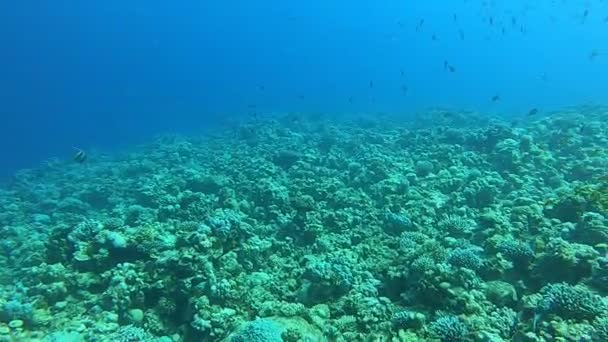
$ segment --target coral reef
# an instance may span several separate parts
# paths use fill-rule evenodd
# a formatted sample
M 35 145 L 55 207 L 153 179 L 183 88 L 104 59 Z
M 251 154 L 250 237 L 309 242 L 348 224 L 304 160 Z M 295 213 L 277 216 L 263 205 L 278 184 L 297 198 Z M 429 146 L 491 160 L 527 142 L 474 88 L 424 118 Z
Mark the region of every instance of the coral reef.
M 167 136 L 120 154 L 91 158 L 85 163 L 61 161 L 35 169 L 21 171 L 0 188 L 0 267 L 0 341 L 154 341 L 158 342 L 247 341 L 604 341 L 608 339 L 608 145 L 608 108 L 584 107 L 584 125 L 590 129 L 579 129 L 583 109 L 569 108 L 516 126 L 478 112 L 430 111 L 408 120 L 319 118 L 305 115 L 271 116 L 245 122 L 234 130 L 197 137 Z

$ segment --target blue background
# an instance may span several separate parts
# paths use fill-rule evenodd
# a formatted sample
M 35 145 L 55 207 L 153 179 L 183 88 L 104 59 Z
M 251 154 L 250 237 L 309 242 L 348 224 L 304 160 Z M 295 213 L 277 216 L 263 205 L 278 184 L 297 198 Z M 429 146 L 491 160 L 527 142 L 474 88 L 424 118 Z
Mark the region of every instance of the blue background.
M 195 133 L 207 130 L 228 119 L 247 116 L 253 103 L 259 112 L 318 112 L 354 115 L 384 112 L 409 113 L 431 106 L 447 106 L 517 116 L 536 106 L 543 111 L 584 103 L 606 103 L 608 72 L 608 4 L 604 1 L 404 1 L 352 1 L 339 0 L 281 1 L 269 0 L 247 1 L 1 1 L 0 5 L 0 175 L 8 176 L 18 168 L 36 166 L 49 157 L 71 158 L 72 147 L 111 149 L 145 141 L 155 134 L 172 132 Z M 444 71 L 444 59 L 456 68 L 455 74 Z M 498 93 L 502 99 L 494 104 L 490 98 Z M 594 60 L 589 59 L 593 49 L 600 53 Z M 416 26 L 423 17 L 424 25 L 417 31 Z M 407 97 L 400 89 L 408 86 Z M 459 38 L 459 28 L 466 39 Z

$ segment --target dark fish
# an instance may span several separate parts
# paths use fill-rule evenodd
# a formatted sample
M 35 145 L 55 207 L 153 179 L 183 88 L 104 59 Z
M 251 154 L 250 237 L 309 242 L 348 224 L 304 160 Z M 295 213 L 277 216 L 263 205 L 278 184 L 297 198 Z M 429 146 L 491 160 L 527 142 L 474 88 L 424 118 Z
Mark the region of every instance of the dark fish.
M 303 95 L 299 95 L 298 98 L 300 100 L 304 100 L 305 98 L 305 96 Z
M 437 38 L 436 34 L 433 34 L 432 36 L 432 40 L 435 41 L 437 40 Z
M 353 98 L 351 95 L 348 99 L 349 104 L 352 104 L 353 102 Z
M 457 16 L 454 12 L 453 17 L 454 22 L 455 22 L 459 21 L 457 20 Z
M 505 29 L 506 28 L 502 27 L 501 32 L 504 36 L 505 33 Z
M 407 85 L 402 85 L 401 87 L 401 91 L 403 96 L 406 96 L 408 92 L 408 88 Z
M 489 24 L 493 26 L 494 22 L 494 20 L 492 16 L 490 16 L 489 19 Z
M 405 71 L 404 70 L 400 70 L 400 74 L 403 78 L 405 75 Z
M 608 23 L 608 16 L 607 16 L 603 19 L 603 23 Z
M 596 59 L 599 55 L 599 51 L 596 49 L 595 49 L 591 51 L 589 55 L 589 59 L 592 61 Z
M 589 10 L 587 9 L 586 8 L 583 14 L 583 19 L 587 18 L 589 13 Z
M 538 108 L 532 108 L 527 114 L 528 116 L 532 116 L 538 114 L 539 111 Z
M 81 149 L 77 148 L 74 149 L 76 150 L 73 156 L 73 160 L 78 163 L 84 163 L 86 160 L 87 159 L 87 155 L 85 151 Z
M 369 87 L 372 88 L 374 87 L 374 83 L 373 80 L 370 80 L 369 83 Z
M 459 35 L 461 40 L 464 40 L 465 36 L 464 38 L 464 33 L 462 29 L 459 29 Z
M 422 27 L 422 24 L 423 26 L 425 20 L 423 19 L 425 18 L 421 19 L 420 20 L 417 25 L 416 28 L 417 33 Z
M 492 102 L 496 102 L 500 100 L 500 96 L 498 95 L 494 95 L 491 99 Z
M 264 85 L 259 85 L 258 88 L 260 91 L 264 91 L 265 89 Z
M 257 105 L 255 104 L 248 104 L 247 107 L 249 109 L 256 109 L 257 107 Z
M 514 15 L 513 17 L 512 15 L 511 20 L 512 25 L 516 25 L 517 21 L 516 17 Z

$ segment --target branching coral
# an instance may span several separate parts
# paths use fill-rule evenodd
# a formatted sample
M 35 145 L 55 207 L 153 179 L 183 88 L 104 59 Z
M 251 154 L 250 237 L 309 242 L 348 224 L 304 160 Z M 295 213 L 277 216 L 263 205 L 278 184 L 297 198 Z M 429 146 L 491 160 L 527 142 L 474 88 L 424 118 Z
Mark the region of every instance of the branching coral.
M 549 284 L 541 289 L 542 297 L 537 306 L 537 314 L 541 315 L 550 314 L 554 314 L 566 319 L 587 319 L 591 320 L 607 312 L 608 307 L 603 298 L 599 296 L 583 285 L 571 285 L 565 283 Z

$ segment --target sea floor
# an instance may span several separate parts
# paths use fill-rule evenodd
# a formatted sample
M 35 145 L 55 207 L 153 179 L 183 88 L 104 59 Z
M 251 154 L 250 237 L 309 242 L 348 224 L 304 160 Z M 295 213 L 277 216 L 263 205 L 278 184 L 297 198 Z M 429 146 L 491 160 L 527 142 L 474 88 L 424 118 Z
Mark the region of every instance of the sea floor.
M 308 115 L 290 115 L 253 119 L 201 137 L 166 136 L 112 155 L 89 151 L 85 163 L 52 159 L 39 168 L 19 171 L 0 191 L 0 341 L 244 341 L 607 341 L 608 333 L 608 108 L 585 106 L 511 120 L 492 118 L 482 113 L 433 109 L 406 120 L 389 117 L 339 119 Z

